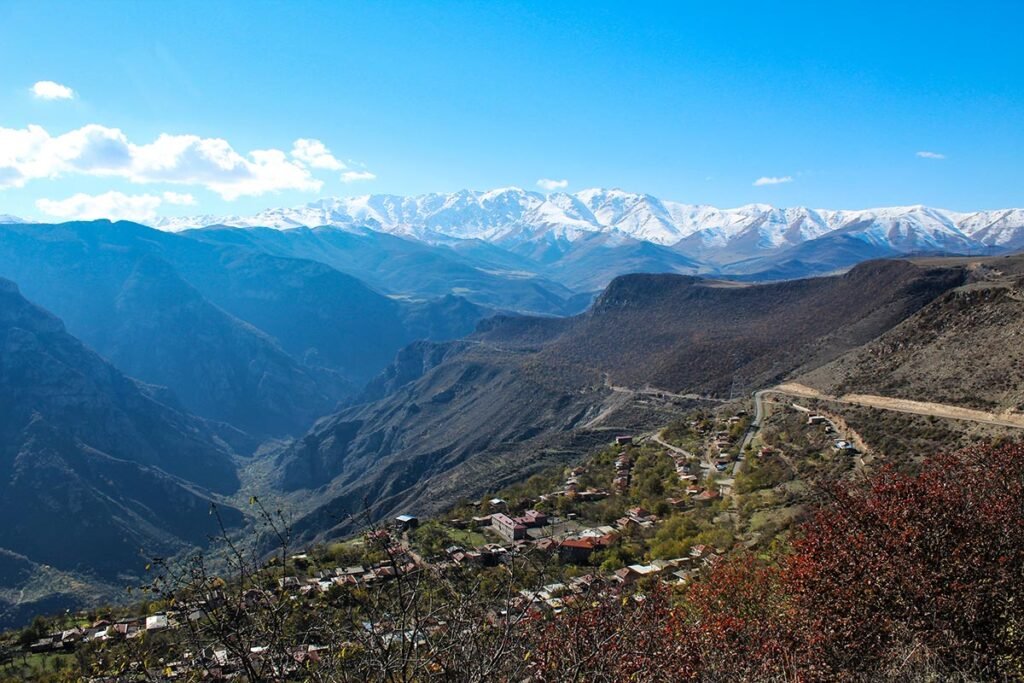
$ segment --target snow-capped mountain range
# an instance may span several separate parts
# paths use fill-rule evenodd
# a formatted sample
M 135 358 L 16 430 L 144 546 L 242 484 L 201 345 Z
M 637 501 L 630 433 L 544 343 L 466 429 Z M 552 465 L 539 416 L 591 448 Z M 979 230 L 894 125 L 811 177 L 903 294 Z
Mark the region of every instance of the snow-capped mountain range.
M 209 226 L 292 228 L 326 226 L 379 231 L 433 243 L 454 239 L 477 239 L 507 247 L 542 241 L 567 244 L 599 232 L 619 240 L 636 240 L 668 247 L 692 257 L 720 264 L 777 252 L 828 236 L 847 236 L 888 253 L 938 252 L 961 253 L 983 249 L 1006 251 L 1024 246 L 1024 209 L 1007 209 L 964 213 L 920 206 L 854 210 L 778 208 L 760 203 L 727 209 L 662 200 L 650 195 L 617 190 L 589 189 L 573 193 L 544 194 L 515 188 L 486 191 L 461 191 L 448 194 L 436 193 L 413 196 L 377 195 L 324 199 L 300 207 L 268 209 L 251 216 L 203 216 L 159 219 L 153 226 L 170 231 Z

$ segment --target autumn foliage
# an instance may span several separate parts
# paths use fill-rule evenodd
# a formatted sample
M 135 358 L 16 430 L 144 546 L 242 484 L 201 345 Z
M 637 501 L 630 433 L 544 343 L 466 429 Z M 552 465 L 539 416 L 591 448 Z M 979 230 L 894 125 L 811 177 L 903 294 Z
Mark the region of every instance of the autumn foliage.
M 784 570 L 784 583 L 793 605 L 793 616 L 815 661 L 835 673 L 869 674 L 902 666 L 938 666 L 946 675 L 991 678 L 1021 674 L 1024 616 L 1024 448 L 1017 446 L 976 447 L 930 459 L 915 477 L 886 471 L 877 476 L 866 491 L 856 487 L 834 487 L 832 500 L 805 527 Z
M 646 601 L 594 604 L 554 621 L 536 637 L 534 673 L 541 680 L 1019 680 L 1024 671 L 1024 446 L 1000 446 L 981 446 L 929 459 L 914 476 L 885 470 L 868 482 L 830 486 L 826 502 L 802 528 L 789 554 L 770 564 L 744 555 L 722 564 L 673 603 L 657 590 Z

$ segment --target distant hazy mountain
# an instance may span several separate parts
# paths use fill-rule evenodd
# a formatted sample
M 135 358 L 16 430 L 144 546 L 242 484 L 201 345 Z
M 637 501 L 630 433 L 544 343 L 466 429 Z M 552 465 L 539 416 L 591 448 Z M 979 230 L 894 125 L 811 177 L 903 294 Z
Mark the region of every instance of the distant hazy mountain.
M 150 389 L 131 380 L 67 333 L 60 320 L 27 301 L 12 282 L 0 279 L 0 519 L 0 563 L 25 574 L 37 564 L 105 580 L 121 580 L 141 572 L 146 553 L 164 554 L 205 542 L 208 533 L 215 531 L 206 512 L 210 502 L 209 491 L 230 494 L 239 487 L 231 452 L 205 422 L 163 402 Z M 229 525 L 241 522 L 241 514 L 227 507 L 223 514 Z M 5 608 L 0 599 L 0 622 Z
M 49 225 L 7 225 L 0 229 L 0 275 L 18 281 L 28 297 L 62 317 L 71 331 L 131 376 L 170 388 L 185 408 L 207 418 L 228 422 L 255 435 L 298 434 L 384 368 L 401 347 L 417 339 L 451 339 L 471 332 L 478 320 L 492 311 L 451 295 L 414 301 L 396 300 L 321 262 L 268 254 L 259 245 L 175 235 L 130 223 L 100 221 Z
M 171 230 L 214 224 L 242 227 L 262 226 L 280 229 L 323 225 L 369 229 L 431 242 L 453 239 L 483 240 L 523 253 L 545 254 L 544 245 L 558 245 L 561 253 L 571 252 L 573 243 L 598 233 L 670 247 L 691 259 L 705 263 L 705 270 L 749 259 L 765 258 L 829 235 L 843 234 L 863 242 L 866 251 L 878 256 L 914 253 L 958 253 L 1013 249 L 1024 245 L 1024 210 L 1012 209 L 964 213 L 918 206 L 855 210 L 828 210 L 797 207 L 786 209 L 757 204 L 728 209 L 666 201 L 650 195 L 592 188 L 575 193 L 542 194 L 512 187 L 484 192 L 471 191 L 413 196 L 373 195 L 322 200 L 294 209 L 269 209 L 250 217 L 202 217 L 160 220 L 156 226 Z
M 59 225 L 6 226 L 0 230 L 0 275 L 18 281 L 26 295 L 63 318 L 73 333 L 125 372 L 148 383 L 167 386 L 186 409 L 207 418 L 230 423 L 239 428 L 258 435 L 297 433 L 325 411 L 329 411 L 356 386 L 329 372 L 315 372 L 287 354 L 273 338 L 211 302 L 172 265 L 177 258 L 189 262 L 192 272 L 221 270 L 218 253 L 202 254 L 202 246 L 134 224 L 98 222 Z
M 377 290 L 407 302 L 455 294 L 479 305 L 504 310 L 557 315 L 580 312 L 589 302 L 589 298 L 580 299 L 568 287 L 538 275 L 535 264 L 504 249 L 479 240 L 450 240 L 446 243 L 431 244 L 370 230 L 329 227 L 283 230 L 270 229 L 207 228 L 180 233 L 194 240 L 224 247 L 241 246 L 275 256 L 316 261 L 358 279 Z

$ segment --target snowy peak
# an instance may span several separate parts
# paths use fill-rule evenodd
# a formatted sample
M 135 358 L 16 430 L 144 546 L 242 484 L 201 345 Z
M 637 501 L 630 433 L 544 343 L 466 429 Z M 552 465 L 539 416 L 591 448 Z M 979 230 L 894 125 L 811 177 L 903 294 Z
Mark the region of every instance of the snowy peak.
M 752 204 L 729 209 L 663 200 L 648 194 L 598 188 L 547 194 L 512 187 L 483 191 L 466 190 L 413 196 L 375 195 L 322 199 L 300 207 L 268 209 L 252 216 L 168 218 L 157 221 L 153 227 L 171 230 L 218 225 L 237 227 L 258 226 L 286 229 L 301 227 L 334 226 L 345 229 L 378 231 L 429 242 L 476 238 L 505 247 L 536 243 L 571 243 L 595 232 L 670 247 L 694 257 L 718 264 L 778 252 L 833 234 L 842 234 L 891 253 L 938 251 L 960 252 L 980 248 L 1010 249 L 1024 247 L 1024 210 L 1014 209 L 960 213 L 920 205 L 859 210 L 834 210 Z
M 1024 232 L 1021 228 L 1024 223 L 1024 209 L 1007 209 L 994 211 L 983 211 L 965 214 L 956 214 L 958 226 L 969 236 L 985 244 L 1007 249 L 1018 249 L 1024 247 Z

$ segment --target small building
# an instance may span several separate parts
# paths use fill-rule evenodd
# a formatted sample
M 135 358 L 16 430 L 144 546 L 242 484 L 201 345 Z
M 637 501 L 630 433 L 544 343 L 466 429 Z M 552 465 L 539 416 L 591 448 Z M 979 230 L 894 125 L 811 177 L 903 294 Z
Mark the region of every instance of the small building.
M 592 553 L 599 548 L 600 541 L 596 538 L 588 537 L 589 538 L 571 539 L 563 540 L 559 546 L 559 556 L 562 561 L 574 564 L 582 564 L 588 562 Z
M 635 519 L 627 515 L 616 520 L 615 524 L 618 529 L 627 532 L 638 527 L 640 523 Z
M 164 614 L 158 614 L 146 617 L 145 628 L 146 631 L 155 631 L 167 629 L 169 626 L 168 617 Z
M 559 542 L 550 538 L 545 538 L 534 544 L 534 548 L 538 551 L 546 553 L 552 552 L 558 548 Z
M 719 491 L 708 489 L 696 495 L 694 499 L 698 503 L 709 503 L 720 498 Z
M 577 593 L 583 593 L 588 592 L 600 586 L 601 582 L 601 578 L 595 574 L 587 574 L 585 575 L 576 577 L 570 580 L 570 588 Z
M 501 537 L 508 541 L 512 541 L 522 539 L 526 537 L 527 527 L 513 519 L 503 513 L 496 513 L 491 516 L 491 526 Z
M 653 565 L 644 565 L 634 564 L 623 568 L 615 572 L 616 577 L 623 583 L 630 584 L 640 579 L 655 576 L 660 572 L 659 568 Z
M 856 451 L 855 446 L 849 441 L 840 439 L 835 441 L 833 446 L 836 451 L 845 452 L 852 452 Z
M 376 545 L 386 545 L 390 543 L 391 539 L 391 535 L 390 530 L 383 528 L 368 531 L 365 536 L 368 543 Z
M 625 446 L 633 444 L 633 436 L 623 435 L 621 436 L 615 436 L 615 444 L 618 446 Z
M 624 567 L 615 571 L 614 575 L 619 582 L 626 584 L 633 583 L 638 577 L 628 567 Z
M 29 646 L 29 651 L 33 653 L 41 653 L 54 651 L 59 649 L 62 647 L 60 643 L 51 637 L 42 639 L 32 642 Z
M 418 527 L 419 521 L 416 516 L 408 514 L 403 514 L 395 517 L 395 527 L 400 531 L 404 531 L 414 529 Z
M 810 415 L 807 419 L 807 425 L 818 425 L 827 423 L 828 421 L 826 417 L 818 414 L 813 414 L 815 415 Z
M 483 516 L 475 516 L 471 518 L 470 523 L 470 528 L 477 528 L 489 526 L 492 524 L 491 515 L 485 515 Z
M 521 517 L 512 518 L 514 522 L 521 524 L 529 528 L 533 528 L 545 526 L 548 522 L 547 514 L 532 509 L 526 511 Z

